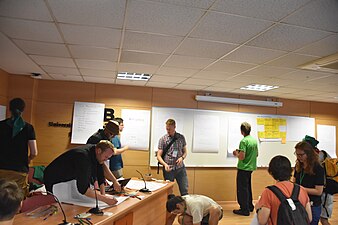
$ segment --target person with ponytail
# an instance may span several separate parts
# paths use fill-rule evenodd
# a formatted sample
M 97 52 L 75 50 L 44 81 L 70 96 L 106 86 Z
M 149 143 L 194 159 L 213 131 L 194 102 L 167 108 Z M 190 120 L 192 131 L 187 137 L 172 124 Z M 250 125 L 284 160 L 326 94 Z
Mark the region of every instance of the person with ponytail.
M 223 216 L 223 212 L 222 207 L 209 197 L 201 195 L 191 195 L 177 196 L 170 194 L 167 201 L 166 206 L 168 212 L 172 214 L 167 220 L 166 225 L 172 225 L 177 215 L 178 215 L 178 222 L 182 225 L 217 225 L 219 221 Z
M 37 149 L 35 133 L 33 126 L 24 120 L 22 116 L 25 106 L 24 100 L 20 98 L 15 98 L 10 101 L 9 108 L 11 113 L 11 117 L 1 121 L 0 122 L 0 177 L 11 181 L 15 181 L 23 190 L 24 194 L 27 195 L 29 187 L 28 184 L 28 166 L 31 160 L 37 156 Z
M 295 147 L 295 154 L 297 157 L 294 174 L 294 181 L 305 189 L 310 199 L 312 215 L 311 225 L 317 225 L 319 221 L 321 213 L 321 196 L 323 191 L 325 179 L 324 168 L 320 164 L 318 159 L 318 155 L 313 147 L 306 141 L 302 141 L 297 143 Z

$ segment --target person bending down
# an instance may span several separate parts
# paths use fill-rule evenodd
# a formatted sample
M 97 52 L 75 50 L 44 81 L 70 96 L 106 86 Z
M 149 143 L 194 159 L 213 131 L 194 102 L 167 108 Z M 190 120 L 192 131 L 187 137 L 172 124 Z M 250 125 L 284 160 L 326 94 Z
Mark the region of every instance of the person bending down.
M 167 201 L 166 206 L 168 212 L 172 215 L 168 217 L 166 225 L 172 225 L 177 215 L 179 215 L 178 218 L 179 223 L 183 225 L 217 225 L 219 220 L 223 217 L 223 212 L 222 207 L 209 197 L 201 195 L 193 195 L 177 196 L 170 194 Z

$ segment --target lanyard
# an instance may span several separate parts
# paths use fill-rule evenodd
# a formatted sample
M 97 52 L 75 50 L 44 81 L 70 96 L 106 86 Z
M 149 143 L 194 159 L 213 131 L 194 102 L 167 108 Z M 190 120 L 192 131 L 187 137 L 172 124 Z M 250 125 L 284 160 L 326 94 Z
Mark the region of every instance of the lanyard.
M 184 212 L 182 218 L 182 223 L 180 224 L 184 224 L 184 217 L 186 213 L 187 208 L 186 207 L 185 205 Z
M 303 168 L 300 174 L 300 185 L 302 185 L 302 182 L 305 175 Z

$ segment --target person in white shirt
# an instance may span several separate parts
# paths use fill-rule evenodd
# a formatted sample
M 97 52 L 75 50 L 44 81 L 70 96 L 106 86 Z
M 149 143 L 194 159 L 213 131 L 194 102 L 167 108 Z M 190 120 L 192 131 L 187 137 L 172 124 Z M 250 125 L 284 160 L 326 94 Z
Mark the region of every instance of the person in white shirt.
M 192 195 L 176 196 L 172 194 L 168 195 L 168 200 L 166 204 L 167 211 L 174 215 L 169 217 L 166 224 L 168 225 L 172 225 L 177 215 L 179 215 L 178 220 L 179 224 L 190 225 L 217 225 L 219 221 L 223 216 L 223 212 L 222 207 L 218 204 L 212 199 L 206 196 L 200 195 Z

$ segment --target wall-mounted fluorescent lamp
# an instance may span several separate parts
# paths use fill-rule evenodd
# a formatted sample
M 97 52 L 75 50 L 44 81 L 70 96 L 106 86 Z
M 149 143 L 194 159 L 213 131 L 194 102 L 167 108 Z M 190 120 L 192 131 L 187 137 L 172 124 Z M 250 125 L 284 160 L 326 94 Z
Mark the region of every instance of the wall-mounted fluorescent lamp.
M 283 105 L 283 103 L 281 102 L 267 101 L 256 100 L 244 99 L 230 98 L 220 97 L 210 96 L 206 96 L 196 95 L 195 97 L 196 101 L 212 102 L 221 103 L 237 104 L 246 105 L 262 106 L 271 107 L 282 107 Z

